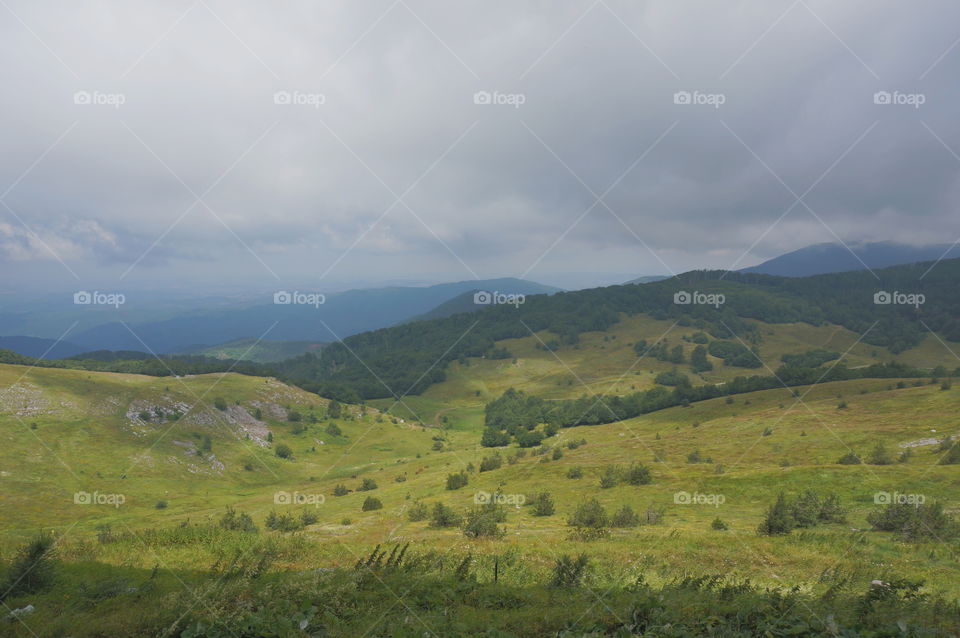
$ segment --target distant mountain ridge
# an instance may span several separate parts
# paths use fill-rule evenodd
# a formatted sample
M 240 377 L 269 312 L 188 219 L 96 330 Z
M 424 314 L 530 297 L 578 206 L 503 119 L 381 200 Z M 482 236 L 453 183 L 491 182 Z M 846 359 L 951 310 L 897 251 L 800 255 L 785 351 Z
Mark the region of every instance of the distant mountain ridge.
M 455 314 L 469 312 L 476 312 L 492 305 L 496 300 L 492 298 L 491 294 L 512 295 L 520 295 L 524 296 L 562 292 L 559 288 L 527 281 L 517 280 L 518 283 L 512 283 L 496 288 L 489 288 L 470 290 L 442 303 L 429 311 L 406 320 L 400 323 L 405 323 L 449 317 Z
M 10 350 L 26 356 L 51 359 L 60 359 L 74 356 L 84 352 L 85 348 L 70 342 L 35 337 L 21 336 L 0 337 L 0 349 Z
M 920 246 L 914 246 L 893 242 L 874 242 L 872 243 L 848 243 L 849 249 L 841 243 L 823 243 L 811 245 L 785 254 L 739 271 L 745 273 L 758 273 L 790 277 L 801 277 L 821 274 L 883 268 L 891 266 L 908 264 L 960 257 L 960 247 L 949 244 L 939 244 Z

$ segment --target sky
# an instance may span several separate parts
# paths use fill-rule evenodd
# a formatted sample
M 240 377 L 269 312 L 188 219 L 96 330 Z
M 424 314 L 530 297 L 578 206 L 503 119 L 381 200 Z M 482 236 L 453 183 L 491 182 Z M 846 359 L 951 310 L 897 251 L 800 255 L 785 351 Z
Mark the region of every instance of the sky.
M 36 2 L 3 0 L 0 4 L 0 120 L 4 132 L 0 168 L 0 282 L 5 288 L 56 289 L 145 286 L 172 290 L 310 285 L 332 289 L 360 282 L 447 281 L 513 276 L 555 284 L 748 265 L 816 242 L 834 241 L 952 242 L 960 238 L 957 209 L 960 192 L 960 5 L 952 1 L 691 1 L 547 0 L 304 2 L 188 1 Z

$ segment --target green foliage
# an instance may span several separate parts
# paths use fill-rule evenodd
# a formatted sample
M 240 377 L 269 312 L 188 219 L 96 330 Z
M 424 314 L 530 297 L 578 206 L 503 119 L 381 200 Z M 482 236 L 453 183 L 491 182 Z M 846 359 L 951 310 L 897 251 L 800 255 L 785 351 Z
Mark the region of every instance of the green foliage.
M 644 464 L 636 463 L 630 466 L 626 472 L 624 478 L 627 483 L 631 485 L 646 485 L 652 483 L 652 476 L 650 470 Z
M 340 427 L 334 422 L 329 422 L 325 428 L 326 435 L 335 436 L 342 436 L 342 431 Z
M 693 350 L 690 357 L 690 362 L 692 370 L 697 373 L 713 370 L 713 364 L 707 359 L 707 348 L 703 345 L 697 345 Z
M 446 490 L 455 490 L 466 486 L 469 482 L 469 477 L 466 471 L 461 471 L 461 472 L 448 475 L 446 481 Z
M 954 541 L 960 534 L 960 525 L 948 514 L 944 510 L 942 503 L 936 502 L 929 503 L 892 502 L 868 514 L 867 521 L 877 530 L 896 532 L 900 538 L 910 541 L 921 541 L 928 540 L 942 542 Z
M 891 465 L 896 462 L 886 447 L 882 443 L 878 442 L 873 449 L 869 457 L 867 462 L 872 465 Z
M 690 386 L 691 384 L 689 377 L 685 374 L 676 370 L 667 371 L 659 373 L 655 378 L 655 383 L 666 386 Z
M 812 490 L 807 490 L 792 500 L 781 492 L 776 502 L 768 508 L 763 521 L 757 530 L 763 535 L 781 535 L 790 533 L 794 528 L 809 528 L 824 523 L 844 523 L 846 511 L 842 506 L 837 495 L 832 494 L 822 497 Z
M 463 534 L 469 538 L 499 538 L 505 535 L 505 529 L 497 523 L 505 521 L 506 513 L 502 506 L 492 501 L 483 505 L 477 506 L 469 510 L 462 524 Z
M 704 463 L 713 463 L 712 457 L 708 456 L 702 455 L 698 448 L 687 455 L 687 462 L 691 464 Z
M 220 397 L 216 397 L 214 400 L 214 407 L 221 411 L 226 411 L 228 406 L 224 398 Z
M 362 511 L 370 511 L 382 509 L 383 505 L 380 499 L 376 498 L 377 497 L 368 496 L 364 501 L 362 505 Z
M 553 574 L 549 584 L 551 587 L 562 588 L 572 588 L 581 586 L 586 578 L 589 565 L 589 560 L 587 554 L 581 554 L 575 559 L 565 554 L 557 559 L 553 570 Z
M 715 357 L 723 359 L 725 366 L 732 366 L 748 368 L 758 368 L 762 366 L 761 360 L 757 354 L 739 342 L 720 340 L 711 341 L 708 347 L 709 354 Z
M 552 516 L 555 512 L 555 505 L 550 492 L 544 491 L 538 493 L 531 503 L 533 515 L 536 516 Z
M 496 453 L 488 457 L 484 457 L 480 463 L 479 468 L 479 472 L 491 471 L 502 467 L 503 460 L 499 453 Z
M 719 517 L 716 517 L 711 524 L 711 529 L 719 531 L 724 531 L 729 529 L 729 525 Z
M 35 594 L 50 588 L 53 584 L 55 576 L 55 569 L 53 560 L 54 546 L 54 539 L 49 535 L 41 534 L 29 542 L 18 551 L 7 571 L 5 580 L 0 591 L 0 601 L 26 594 Z
M 228 530 L 257 533 L 258 529 L 250 515 L 243 513 L 238 513 L 233 507 L 227 507 L 225 514 L 222 516 L 218 524 L 220 528 Z
M 342 414 L 342 407 L 339 401 L 335 399 L 331 399 L 327 407 L 327 416 L 333 419 L 340 418 Z
M 610 525 L 616 528 L 628 528 L 637 527 L 640 523 L 640 518 L 629 505 L 624 504 L 611 518 Z
M 583 540 L 591 540 L 606 535 L 609 522 L 608 514 L 596 499 L 592 499 L 577 506 L 575 510 L 568 520 L 568 525 L 576 528 L 576 535 Z
M 375 480 L 371 478 L 364 478 L 361 483 L 361 484 L 357 489 L 357 491 L 369 491 L 374 490 L 379 488 Z
M 621 470 L 616 466 L 608 464 L 601 475 L 599 484 L 602 489 L 609 489 L 617 486 L 621 479 Z
M 282 443 L 275 446 L 275 455 L 282 459 L 291 459 L 293 456 L 293 450 L 286 444 Z
M 855 453 L 851 451 L 844 455 L 838 459 L 837 463 L 843 465 L 857 465 L 862 464 L 862 458 Z
M 350 491 L 345 485 L 341 484 L 337 484 L 333 490 L 333 496 L 343 496 L 349 493 Z
M 409 521 L 414 522 L 422 521 L 427 519 L 429 515 L 429 511 L 425 503 L 418 500 L 413 503 L 408 510 L 407 515 Z
M 579 479 L 583 477 L 584 473 L 582 467 L 578 466 L 575 466 L 568 469 L 566 476 L 569 479 Z
M 440 502 L 434 504 L 431 516 L 430 526 L 437 528 L 446 528 L 459 526 L 462 521 L 462 517 L 451 508 Z
M 768 509 L 763 521 L 758 528 L 758 532 L 763 535 L 778 535 L 787 534 L 796 526 L 796 522 L 793 516 L 784 494 L 780 493 L 776 502 Z

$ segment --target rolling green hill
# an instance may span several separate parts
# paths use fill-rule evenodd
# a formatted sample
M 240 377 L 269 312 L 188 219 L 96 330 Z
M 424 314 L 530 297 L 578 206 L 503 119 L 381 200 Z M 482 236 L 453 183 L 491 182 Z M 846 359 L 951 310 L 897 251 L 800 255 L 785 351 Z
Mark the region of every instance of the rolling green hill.
M 870 581 L 922 580 L 925 593 L 957 599 L 960 568 L 953 553 L 957 542 L 928 536 L 906 542 L 894 532 L 874 530 L 867 519 L 887 494 L 919 495 L 957 513 L 960 466 L 940 464 L 948 455 L 938 441 L 959 433 L 960 393 L 950 385 L 910 379 L 864 379 L 797 388 L 766 390 L 663 410 L 616 423 L 564 428 L 535 450 L 481 448 L 482 408 L 453 410 L 434 428 L 361 406 L 342 406 L 268 378 L 219 373 L 175 378 L 0 365 L 0 504 L 4 513 L 0 550 L 4 565 L 41 527 L 56 533 L 58 569 L 65 575 L 51 591 L 8 598 L 10 608 L 36 605 L 28 626 L 47 636 L 66 630 L 64 611 L 69 610 L 71 635 L 82 636 L 170 625 L 186 609 L 189 622 L 230 624 L 204 605 L 191 607 L 177 592 L 202 588 L 220 606 L 240 592 L 210 587 L 219 574 L 276 600 L 277 579 L 249 580 L 249 569 L 289 575 L 293 599 L 313 589 L 322 599 L 309 621 L 352 636 L 374 621 L 337 608 L 365 590 L 342 580 L 375 545 L 410 544 L 412 556 L 448 557 L 451 567 L 472 554 L 468 571 L 481 587 L 491 587 L 495 562 L 499 586 L 517 590 L 512 596 L 539 596 L 534 584 L 548 581 L 555 561 L 563 555 L 589 555 L 591 591 L 620 591 L 641 577 L 646 586 L 671 588 L 678 578 L 722 574 L 766 587 L 795 586 L 817 606 L 870 591 Z M 492 618 L 478 601 L 459 603 L 462 622 L 493 623 L 514 635 L 535 635 L 598 616 L 587 599 L 554 599 L 534 622 L 517 608 Z M 807 490 L 840 498 L 846 522 L 826 522 L 783 535 L 763 536 L 756 530 L 781 491 L 793 499 Z M 474 510 L 478 495 L 498 493 L 507 501 L 501 537 L 471 538 L 457 527 L 432 527 L 429 513 L 439 501 L 461 516 Z M 608 527 L 602 536 L 587 541 L 567 522 L 579 506 L 593 499 L 611 516 L 626 504 L 645 521 L 635 527 Z M 136 592 L 148 584 L 167 601 L 134 615 Z M 307 525 L 295 533 L 268 529 L 271 512 L 295 522 L 308 511 Z M 851 451 L 869 461 L 879 443 L 893 464 L 838 464 Z M 540 517 L 529 503 L 549 491 L 555 512 Z M 954 623 L 949 607 L 936 617 L 914 608 L 924 623 Z M 631 485 L 626 470 L 642 463 L 650 479 Z M 854 607 L 831 610 L 841 624 L 857 622 Z M 370 603 L 385 618 L 394 618 L 389 596 Z M 319 567 L 332 572 L 308 585 L 297 576 Z M 617 615 L 627 614 L 631 599 L 610 592 Z M 258 532 L 227 530 L 245 513 Z M 467 486 L 447 490 L 449 476 L 465 472 Z M 410 520 L 420 503 L 427 505 L 427 520 Z M 426 607 L 422 612 L 430 624 L 447 622 Z M 366 585 L 384 593 L 391 575 Z M 8 625 L 14 635 L 31 635 L 20 625 Z M 363 511 L 371 496 L 383 507 Z M 600 483 L 610 473 L 616 477 L 609 488 Z M 871 618 L 889 618 L 881 605 Z M 276 456 L 288 446 L 289 459 Z

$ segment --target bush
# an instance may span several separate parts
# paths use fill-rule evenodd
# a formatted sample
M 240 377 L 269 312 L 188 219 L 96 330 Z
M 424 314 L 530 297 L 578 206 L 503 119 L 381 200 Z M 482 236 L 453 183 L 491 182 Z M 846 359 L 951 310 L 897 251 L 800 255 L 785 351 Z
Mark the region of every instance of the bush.
M 566 476 L 569 479 L 579 479 L 583 477 L 583 470 L 580 466 L 576 466 L 568 469 Z
M 42 534 L 21 548 L 8 570 L 6 581 L 0 594 L 0 600 L 25 594 L 32 594 L 40 592 L 50 587 L 53 583 L 55 573 L 52 558 L 54 547 L 54 541 L 52 537 L 46 534 Z
M 932 540 L 941 541 L 950 541 L 957 537 L 960 527 L 943 509 L 942 503 L 935 502 L 918 504 L 906 503 L 891 503 L 868 514 L 867 521 L 877 530 L 897 532 L 902 539 L 912 541 Z
M 779 494 L 777 502 L 768 509 L 764 520 L 759 527 L 759 533 L 766 535 L 788 534 L 793 528 L 810 528 L 822 523 L 844 523 L 846 510 L 842 507 L 838 495 L 830 494 L 823 498 L 811 490 L 807 490 L 794 500 L 787 498 L 783 493 Z
M 257 533 L 258 529 L 250 516 L 245 513 L 238 513 L 232 507 L 228 507 L 225 513 L 221 518 L 218 524 L 220 528 L 229 530 L 250 532 Z
M 892 456 L 885 446 L 882 443 L 878 442 L 873 449 L 867 463 L 874 465 L 891 465 L 895 462 Z
M 350 491 L 345 485 L 341 484 L 337 484 L 333 491 L 333 496 L 343 496 L 349 493 Z
M 328 435 L 333 436 L 342 436 L 342 430 L 336 423 L 332 422 L 326 426 L 325 431 Z
M 364 478 L 361 484 L 356 491 L 370 491 L 379 488 L 375 480 L 371 478 Z
M 724 531 L 730 529 L 727 523 L 718 517 L 717 517 L 711 522 L 711 527 L 713 530 Z
M 627 471 L 625 477 L 626 482 L 632 485 L 644 485 L 652 483 L 652 478 L 650 470 L 642 464 L 633 464 Z
M 420 501 L 416 501 L 411 506 L 407 514 L 409 521 L 414 522 L 422 521 L 427 519 L 429 515 L 427 505 Z
M 382 509 L 383 505 L 381 501 L 377 497 L 368 496 L 364 501 L 362 505 L 362 511 L 370 511 Z
M 553 450 L 552 455 L 552 459 L 554 460 L 558 460 L 562 458 L 563 456 L 563 450 L 558 447 Z
M 556 560 L 550 584 L 551 587 L 571 588 L 582 585 L 587 573 L 589 560 L 586 554 L 581 554 L 575 559 L 565 554 Z
M 577 532 L 580 537 L 584 539 L 598 538 L 606 534 L 606 528 L 609 522 L 607 513 L 596 499 L 592 499 L 579 505 L 568 520 L 568 525 L 577 528 Z
M 446 482 L 446 490 L 454 490 L 459 489 L 468 485 L 469 479 L 468 475 L 466 471 L 462 471 L 458 473 L 448 475 Z
M 549 492 L 544 491 L 537 494 L 531 503 L 534 516 L 552 516 L 555 512 L 555 505 L 551 495 Z
M 463 534 L 469 538 L 499 538 L 506 534 L 505 529 L 497 524 L 505 518 L 506 514 L 501 505 L 492 502 L 489 504 L 475 507 L 469 511 L 463 524 Z
M 857 454 L 853 452 L 849 452 L 840 458 L 836 463 L 843 465 L 857 465 L 862 464 L 862 459 Z
M 502 465 L 502 456 L 498 453 L 496 453 L 491 456 L 483 458 L 479 466 L 479 471 L 484 472 L 499 469 Z
M 225 400 L 221 397 L 216 397 L 214 400 L 214 404 L 215 408 L 221 411 L 227 411 L 227 404 Z
M 620 481 L 620 471 L 616 466 L 608 465 L 601 476 L 600 481 L 600 487 L 603 489 L 607 489 L 612 488 L 618 485 Z
M 431 516 L 430 526 L 438 528 L 446 528 L 459 526 L 463 518 L 451 508 L 437 501 L 434 506 Z
M 302 416 L 299 412 L 295 411 L 289 411 L 287 414 L 287 422 L 302 422 Z
M 762 535 L 774 535 L 787 534 L 795 527 L 796 523 L 785 496 L 781 491 L 775 504 L 770 507 L 767 511 L 763 521 L 757 531 Z
M 265 520 L 265 527 L 272 530 L 283 532 L 291 532 L 301 530 L 304 526 L 303 519 L 298 519 L 290 513 L 285 513 L 279 516 L 275 511 L 271 511 Z
M 155 505 L 155 509 L 165 509 L 169 506 L 166 500 L 159 500 Z
M 711 463 L 713 462 L 711 457 L 702 455 L 699 449 L 698 449 L 688 454 L 687 458 L 687 462 L 692 464 L 701 463 Z
M 633 510 L 630 506 L 626 504 L 611 517 L 611 526 L 617 528 L 630 528 L 638 526 L 640 523 L 640 518 Z
M 275 455 L 280 458 L 284 459 L 288 459 L 292 458 L 293 454 L 292 449 L 287 445 L 282 443 L 277 445 L 275 449 Z

